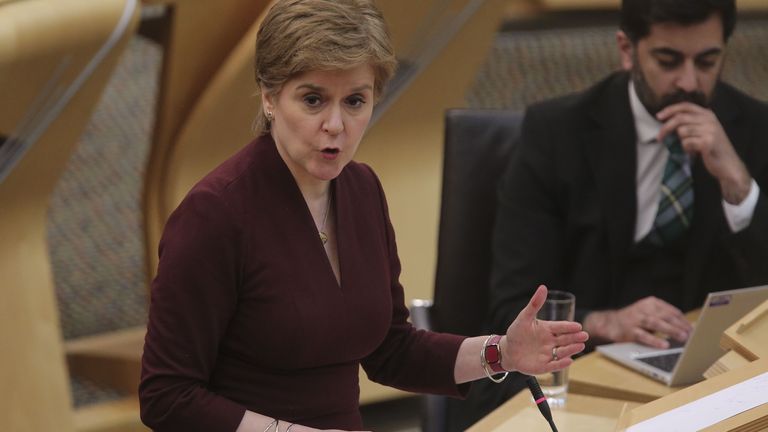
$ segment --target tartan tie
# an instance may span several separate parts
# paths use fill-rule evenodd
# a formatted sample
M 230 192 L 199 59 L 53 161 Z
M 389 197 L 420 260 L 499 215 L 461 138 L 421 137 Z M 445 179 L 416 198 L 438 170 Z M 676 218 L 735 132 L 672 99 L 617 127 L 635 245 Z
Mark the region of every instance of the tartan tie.
M 694 195 L 691 175 L 685 169 L 686 157 L 677 134 L 669 134 L 662 139 L 669 151 L 669 155 L 662 178 L 659 206 L 652 230 L 649 234 L 649 240 L 653 243 L 659 245 L 667 244 L 681 237 L 691 224 L 693 213 L 693 203 Z

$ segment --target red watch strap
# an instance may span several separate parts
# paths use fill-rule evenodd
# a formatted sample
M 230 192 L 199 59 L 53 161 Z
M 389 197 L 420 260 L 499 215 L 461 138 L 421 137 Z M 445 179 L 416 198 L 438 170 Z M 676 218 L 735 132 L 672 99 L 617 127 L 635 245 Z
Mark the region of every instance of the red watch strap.
M 491 370 L 497 373 L 506 372 L 501 363 L 502 361 L 502 356 L 499 343 L 502 337 L 503 336 L 497 335 L 493 335 L 488 342 L 484 348 L 485 352 L 485 359 L 487 363 Z

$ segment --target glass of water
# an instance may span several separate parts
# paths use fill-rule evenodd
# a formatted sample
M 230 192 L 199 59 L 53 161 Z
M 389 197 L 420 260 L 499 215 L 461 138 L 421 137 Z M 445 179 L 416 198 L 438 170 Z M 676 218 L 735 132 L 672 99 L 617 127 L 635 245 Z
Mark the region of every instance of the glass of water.
M 550 321 L 573 320 L 575 311 L 575 298 L 573 294 L 568 292 L 555 290 L 550 290 L 545 303 L 537 315 L 537 319 Z M 568 386 L 568 368 L 554 372 L 536 376 L 543 392 L 547 399 L 548 403 L 551 407 L 562 407 L 565 405 Z

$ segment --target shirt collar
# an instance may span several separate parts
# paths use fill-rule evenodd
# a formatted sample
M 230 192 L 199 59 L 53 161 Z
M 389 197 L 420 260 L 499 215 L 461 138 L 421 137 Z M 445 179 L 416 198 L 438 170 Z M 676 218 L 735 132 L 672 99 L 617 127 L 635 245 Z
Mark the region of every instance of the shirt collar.
M 655 141 L 659 132 L 664 125 L 651 115 L 642 103 L 639 98 L 632 80 L 629 80 L 629 91 L 630 103 L 636 129 L 637 137 L 639 143 L 649 143 Z

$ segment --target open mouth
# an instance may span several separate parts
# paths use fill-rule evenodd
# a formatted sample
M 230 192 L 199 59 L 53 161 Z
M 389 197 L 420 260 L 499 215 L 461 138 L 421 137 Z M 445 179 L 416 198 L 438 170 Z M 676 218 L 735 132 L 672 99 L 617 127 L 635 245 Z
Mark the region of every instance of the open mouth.
M 323 153 L 327 155 L 337 155 L 340 151 L 339 149 L 327 148 L 326 148 L 322 150 L 322 154 Z

